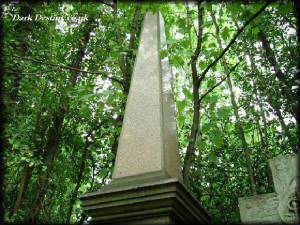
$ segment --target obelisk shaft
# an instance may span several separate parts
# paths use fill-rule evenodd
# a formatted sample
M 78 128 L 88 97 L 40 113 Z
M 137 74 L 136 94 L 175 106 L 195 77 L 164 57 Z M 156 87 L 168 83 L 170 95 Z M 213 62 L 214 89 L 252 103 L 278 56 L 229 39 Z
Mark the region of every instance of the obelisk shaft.
M 164 23 L 160 12 L 153 14 L 150 10 L 146 14 L 142 29 L 141 37 L 132 77 L 119 144 L 113 176 L 113 180 L 119 178 L 152 173 L 164 172 L 171 177 L 177 177 L 182 181 L 182 175 L 179 160 L 178 144 L 176 126 L 174 103 L 171 85 L 172 79 L 167 58 L 161 60 L 159 51 L 161 42 L 165 38 Z

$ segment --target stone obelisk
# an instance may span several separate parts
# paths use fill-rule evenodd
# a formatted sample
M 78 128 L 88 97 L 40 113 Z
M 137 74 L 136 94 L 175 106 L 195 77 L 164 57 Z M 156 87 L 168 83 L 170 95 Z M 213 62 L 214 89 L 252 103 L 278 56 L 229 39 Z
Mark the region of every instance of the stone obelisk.
M 160 13 L 154 14 L 148 12 L 145 17 L 144 25 L 142 30 L 138 52 L 133 72 L 125 113 L 117 154 L 116 163 L 113 175 L 113 179 L 124 178 L 130 176 L 141 175 L 146 176 L 168 175 L 171 177 L 177 177 L 181 182 L 182 178 L 179 156 L 174 103 L 171 84 L 172 80 L 167 58 L 161 60 L 159 52 L 160 48 L 160 43 L 164 43 L 165 37 L 163 19 Z
M 164 21 L 160 12 L 154 14 L 149 10 L 145 16 L 142 29 L 138 51 L 132 76 L 130 89 L 127 101 L 123 123 L 112 180 L 108 185 L 102 187 L 100 191 L 79 196 L 84 209 L 92 218 L 92 222 L 97 223 L 153 224 L 195 223 L 205 223 L 209 220 L 209 216 L 182 184 L 182 175 L 178 147 L 175 113 L 175 108 L 172 90 L 172 77 L 169 67 L 168 58 L 161 59 L 160 54 L 161 43 L 165 41 Z

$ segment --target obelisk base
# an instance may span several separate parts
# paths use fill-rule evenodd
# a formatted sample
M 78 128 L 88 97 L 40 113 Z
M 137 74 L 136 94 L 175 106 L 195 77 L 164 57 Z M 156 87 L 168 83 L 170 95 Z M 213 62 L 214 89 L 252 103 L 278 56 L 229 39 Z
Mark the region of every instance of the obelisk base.
M 198 202 L 184 186 L 179 182 L 177 178 L 166 178 L 141 184 L 140 182 L 134 183 L 135 182 L 122 186 L 117 184 L 118 182 L 106 185 L 104 189 L 99 191 L 78 196 L 81 201 L 85 213 L 92 217 L 90 222 L 93 224 L 200 224 L 206 224 L 210 219 L 209 215 L 208 215 Z

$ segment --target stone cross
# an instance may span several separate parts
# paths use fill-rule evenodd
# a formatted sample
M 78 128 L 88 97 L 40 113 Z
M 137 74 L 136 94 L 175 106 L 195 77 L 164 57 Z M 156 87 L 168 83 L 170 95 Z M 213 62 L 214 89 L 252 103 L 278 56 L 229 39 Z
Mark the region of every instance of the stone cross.
M 179 155 L 174 103 L 172 89 L 172 75 L 169 68 L 168 58 L 161 59 L 160 53 L 161 45 L 166 40 L 163 17 L 159 11 L 154 14 L 149 10 L 145 16 L 142 29 L 139 46 L 131 81 L 119 143 L 112 180 L 108 185 L 102 187 L 99 191 L 78 196 L 86 213 L 93 218 L 91 222 L 107 224 L 115 223 L 136 224 L 144 224 L 207 223 L 210 217 L 182 183 L 182 174 Z
M 289 155 L 285 156 L 278 156 L 268 161 L 271 169 L 275 191 L 275 193 L 271 193 L 242 198 L 239 198 L 239 204 L 241 219 L 242 223 L 273 223 L 282 224 L 280 223 L 294 224 L 299 223 L 299 178 L 298 155 Z

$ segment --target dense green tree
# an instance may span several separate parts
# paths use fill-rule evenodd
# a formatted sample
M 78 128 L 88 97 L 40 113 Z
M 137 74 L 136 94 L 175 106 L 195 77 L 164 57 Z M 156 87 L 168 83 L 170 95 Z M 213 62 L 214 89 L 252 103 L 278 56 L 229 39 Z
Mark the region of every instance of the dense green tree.
M 299 117 L 299 48 L 297 36 L 298 11 L 292 2 L 266 3 L 225 3 L 211 4 L 198 2 L 184 3 L 160 3 L 104 1 L 88 3 L 64 2 L 31 3 L 21 2 L 4 3 L 2 21 L 3 42 L 2 47 L 3 72 L 2 84 L 3 116 L 5 120 L 3 125 L 2 186 L 3 200 L 2 205 L 5 222 L 62 223 L 82 223 L 89 218 L 82 211 L 77 195 L 98 190 L 111 179 L 136 54 L 143 19 L 146 11 L 160 9 L 165 19 L 167 49 L 161 48 L 161 58 L 169 57 L 173 80 L 180 154 L 185 184 L 213 218 L 213 223 L 240 223 L 237 198 L 256 194 L 273 192 L 272 178 L 267 163 L 269 159 L 278 155 L 298 153 Z

